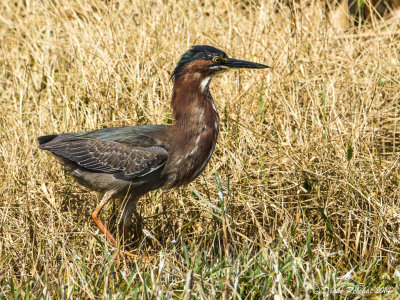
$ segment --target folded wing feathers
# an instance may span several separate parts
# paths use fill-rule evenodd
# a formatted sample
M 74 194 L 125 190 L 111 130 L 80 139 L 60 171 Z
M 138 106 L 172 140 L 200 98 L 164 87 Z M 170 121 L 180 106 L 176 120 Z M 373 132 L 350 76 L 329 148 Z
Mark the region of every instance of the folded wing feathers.
M 167 151 L 163 148 L 159 146 L 144 147 L 132 146 L 113 141 L 92 139 L 75 139 L 65 141 L 46 147 L 43 144 L 43 149 L 49 150 L 54 153 L 62 156 L 76 163 L 82 167 L 95 171 L 118 174 L 118 176 L 127 179 L 131 179 L 138 176 L 143 176 L 163 166 L 167 158 Z

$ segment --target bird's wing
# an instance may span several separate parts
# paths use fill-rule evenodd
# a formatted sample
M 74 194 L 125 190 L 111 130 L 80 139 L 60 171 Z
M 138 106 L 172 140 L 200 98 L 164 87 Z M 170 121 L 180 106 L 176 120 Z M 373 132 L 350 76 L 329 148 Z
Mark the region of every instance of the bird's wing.
M 99 172 L 108 173 L 113 173 L 120 178 L 131 179 L 148 174 L 162 167 L 166 162 L 168 155 L 167 150 L 160 146 L 156 145 L 148 147 L 135 146 L 110 140 L 84 138 L 71 134 L 59 135 L 54 139 L 46 143 L 41 144 L 40 148 L 44 150 L 48 150 L 55 154 L 59 155 L 76 163 L 80 166 L 87 169 Z
M 136 126 L 116 127 L 99 129 L 87 132 L 75 134 L 75 136 L 80 137 L 92 139 L 97 139 L 107 141 L 113 141 L 118 142 L 129 145 L 134 145 L 144 147 L 148 147 L 158 145 L 164 148 L 168 149 L 168 144 L 170 140 L 171 125 L 139 125 L 141 126 Z

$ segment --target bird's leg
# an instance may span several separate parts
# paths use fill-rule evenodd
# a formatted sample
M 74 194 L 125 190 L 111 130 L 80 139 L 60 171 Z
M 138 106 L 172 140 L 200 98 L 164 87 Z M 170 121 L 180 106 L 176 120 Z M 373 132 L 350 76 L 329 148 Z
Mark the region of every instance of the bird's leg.
M 133 213 L 135 215 L 136 223 L 135 230 L 135 234 L 139 239 L 143 233 L 143 219 L 139 213 L 135 210 Z
M 99 216 L 99 214 L 103 206 L 109 201 L 110 201 L 115 194 L 115 192 L 111 190 L 112 191 L 107 191 L 104 195 L 100 203 L 92 214 L 91 216 L 96 224 L 100 229 L 107 237 L 115 248 L 117 248 L 117 244 L 116 240 L 109 230 L 107 229 L 101 220 Z M 131 252 L 123 251 L 121 249 L 120 253 L 124 258 L 124 254 L 130 257 L 139 258 L 139 256 L 129 253 Z M 145 256 L 141 258 L 146 261 L 148 260 Z M 133 208 L 135 208 L 136 204 L 135 200 Z
M 130 196 L 132 197 L 128 198 L 124 206 L 120 219 L 120 225 L 122 236 L 122 238 L 123 242 L 127 240 L 127 238 L 130 228 L 132 224 L 132 213 L 134 213 L 136 217 L 137 216 L 136 207 L 138 199 L 138 197 L 136 197 Z M 128 257 L 140 258 L 145 261 L 150 262 L 148 261 L 152 260 L 145 256 L 139 256 L 126 251 L 120 252 L 122 253 L 120 254 L 130 256 Z
M 123 209 L 120 220 L 120 225 L 123 241 L 126 241 L 128 236 L 129 231 L 131 227 L 132 221 L 132 214 L 134 211 L 136 215 L 136 207 L 138 199 L 137 197 L 130 197 L 132 198 L 128 198 Z
M 117 245 L 116 241 L 114 237 L 111 233 L 105 226 L 101 220 L 99 216 L 99 214 L 103 206 L 110 200 L 111 200 L 115 193 L 112 189 L 111 191 L 107 191 L 104 195 L 100 203 L 92 214 L 91 216 L 92 216 L 94 222 L 107 237 L 115 248 Z

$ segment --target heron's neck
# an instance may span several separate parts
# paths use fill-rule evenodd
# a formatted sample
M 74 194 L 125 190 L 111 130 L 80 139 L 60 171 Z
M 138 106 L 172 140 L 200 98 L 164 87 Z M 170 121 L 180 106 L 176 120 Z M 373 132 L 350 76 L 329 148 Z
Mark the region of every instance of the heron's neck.
M 169 180 L 168 188 L 186 184 L 195 179 L 205 167 L 213 152 L 217 139 L 219 128 L 219 117 L 208 89 L 209 78 L 192 78 L 192 80 L 177 78 L 174 86 L 171 103 L 172 109 L 176 122 L 171 136 L 172 140 L 170 146 L 170 155 L 168 160 Z
M 173 89 L 171 104 L 173 115 L 176 121 L 176 127 L 185 132 L 196 132 L 204 126 L 213 128 L 218 132 L 219 116 L 209 90 L 209 85 L 211 77 L 203 77 L 196 73 L 191 75 L 185 74 L 176 78 Z

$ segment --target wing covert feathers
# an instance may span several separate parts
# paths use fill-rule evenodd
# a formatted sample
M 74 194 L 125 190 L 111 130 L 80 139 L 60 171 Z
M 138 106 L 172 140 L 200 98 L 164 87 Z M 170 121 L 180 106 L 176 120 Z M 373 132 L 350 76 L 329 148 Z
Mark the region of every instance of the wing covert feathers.
M 160 168 L 165 164 L 168 155 L 167 150 L 159 146 L 144 147 L 128 145 L 123 143 L 108 140 L 90 139 L 80 138 L 69 134 L 67 135 L 60 135 L 54 138 L 39 137 L 40 142 L 45 141 L 45 143 L 41 143 L 40 148 L 44 150 L 48 150 L 55 154 L 60 155 L 76 163 L 80 166 L 87 169 L 99 172 L 108 173 L 114 173 L 114 176 L 123 179 L 132 179 L 139 176 L 143 176 Z

